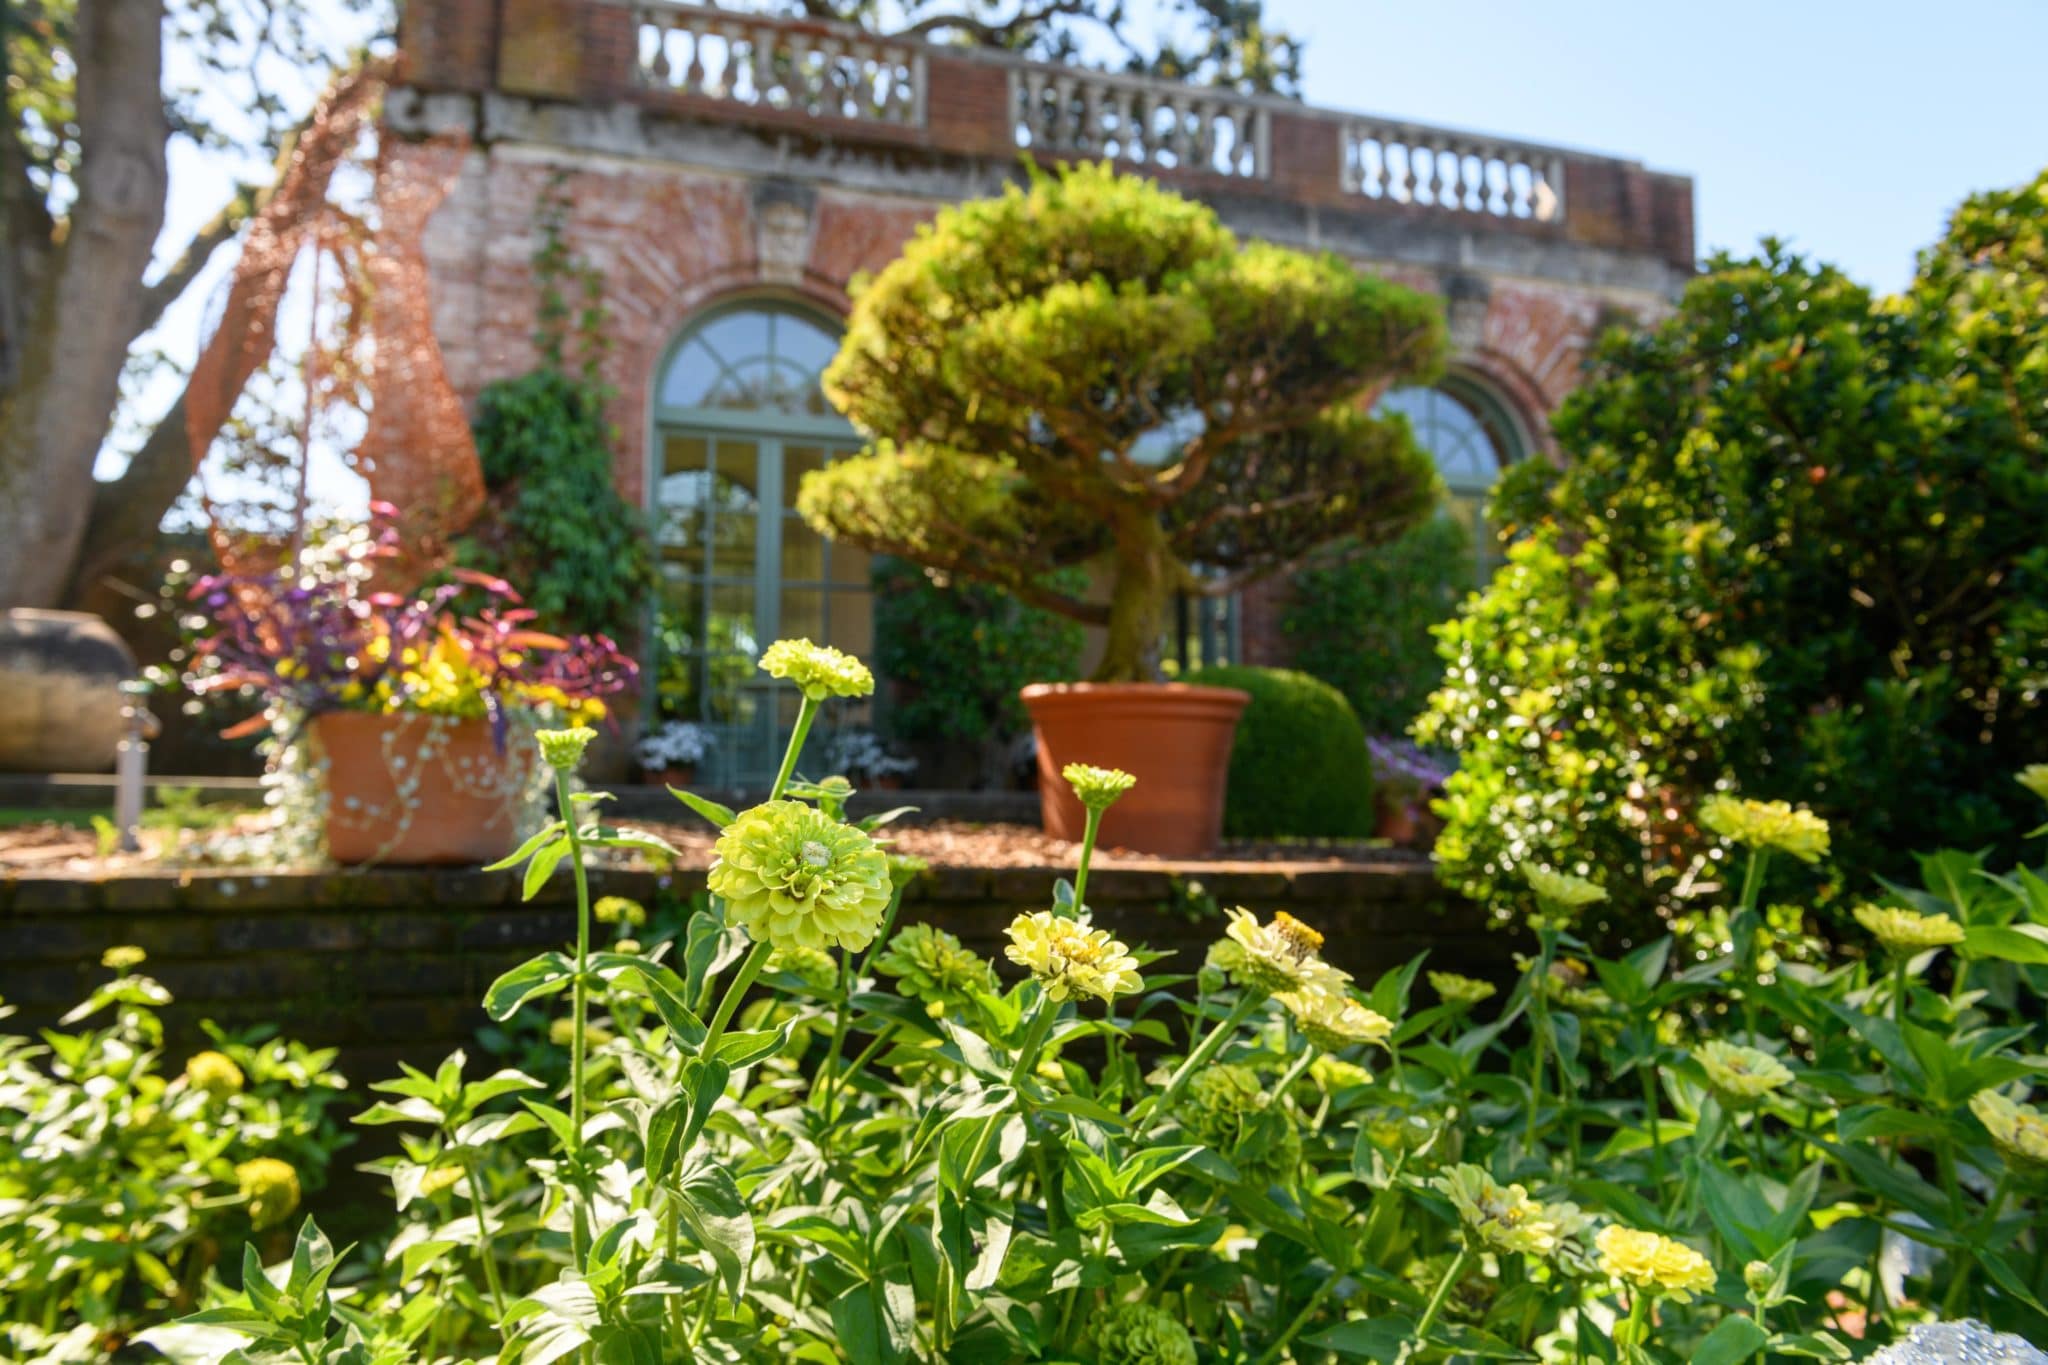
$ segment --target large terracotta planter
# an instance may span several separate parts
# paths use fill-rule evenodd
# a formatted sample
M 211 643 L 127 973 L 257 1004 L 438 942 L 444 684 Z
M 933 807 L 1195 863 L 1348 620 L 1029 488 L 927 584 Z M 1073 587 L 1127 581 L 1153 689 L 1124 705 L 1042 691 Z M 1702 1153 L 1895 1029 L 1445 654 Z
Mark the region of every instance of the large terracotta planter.
M 335 711 L 316 717 L 311 726 L 314 754 L 326 764 L 327 809 L 326 832 L 329 855 L 342 864 L 479 864 L 497 861 L 516 847 L 518 804 L 531 779 L 536 760 L 529 746 L 510 742 L 501 753 L 485 720 L 458 720 L 414 714 L 383 715 Z
M 1107 811 L 1100 836 L 1100 844 L 1169 857 L 1202 857 L 1213 853 L 1220 839 L 1227 774 L 1236 725 L 1251 696 L 1242 690 L 1178 684 L 1031 684 L 1020 693 L 1034 724 L 1043 825 L 1055 837 L 1078 841 L 1084 833 L 1085 812 L 1060 772 L 1073 762 L 1126 770 L 1138 779 L 1136 787 Z
M 136 677 L 136 660 L 124 641 L 98 616 L 77 612 L 13 609 L 0 613 L 0 772 L 103 772 L 111 769 L 123 728 L 121 683 Z

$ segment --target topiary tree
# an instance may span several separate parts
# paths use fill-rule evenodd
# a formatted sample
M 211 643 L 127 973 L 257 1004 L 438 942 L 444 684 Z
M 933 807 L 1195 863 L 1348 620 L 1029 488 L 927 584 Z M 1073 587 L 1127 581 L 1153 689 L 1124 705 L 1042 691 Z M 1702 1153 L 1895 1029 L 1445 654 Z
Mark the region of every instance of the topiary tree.
M 1520 481 L 1498 518 L 1533 528 L 1507 568 L 1441 637 L 1446 677 L 1417 733 L 1458 749 L 1462 768 L 1449 782 L 1439 864 L 1455 886 L 1504 906 L 1523 895 L 1518 868 L 1533 862 L 1609 876 L 1626 856 L 1642 875 L 1610 889 L 1623 912 L 1661 901 L 1710 842 L 1691 822 L 1699 797 L 1730 778 L 1748 795 L 1807 803 L 1836 822 L 1834 876 L 1853 884 L 1908 869 L 1911 848 L 2005 844 L 2031 821 L 2033 798 L 2010 780 L 2019 765 L 2048 758 L 2048 540 L 2048 174 L 2028 186 L 1966 202 L 1902 296 L 1884 299 L 1773 244 L 1752 260 L 1717 259 L 1659 328 L 1607 340 L 1553 427 L 1570 463 L 1557 481 Z
M 1186 682 L 1244 690 L 1252 695 L 1235 732 L 1229 770 L 1223 831 L 1231 838 L 1311 837 L 1356 838 L 1372 835 L 1375 828 L 1372 770 L 1364 730 L 1342 693 L 1329 684 L 1300 671 L 1248 666 L 1221 666 L 1190 671 Z
M 1361 274 L 1340 260 L 1236 239 L 1208 209 L 1102 165 L 1034 175 L 1030 186 L 942 211 L 888 268 L 860 289 L 840 352 L 824 378 L 828 395 L 872 440 L 865 452 L 805 477 L 798 507 L 825 534 L 1004 588 L 1023 601 L 1108 630 L 1097 681 L 1155 678 L 1165 613 L 1176 593 L 1226 595 L 1344 535 L 1377 544 L 1413 526 L 1436 504 L 1436 474 L 1403 422 L 1365 412 L 1366 400 L 1389 383 L 1427 381 L 1446 347 L 1438 309 L 1426 296 Z M 1106 566 L 1107 597 L 1091 598 L 1049 586 L 1048 571 L 1093 560 Z

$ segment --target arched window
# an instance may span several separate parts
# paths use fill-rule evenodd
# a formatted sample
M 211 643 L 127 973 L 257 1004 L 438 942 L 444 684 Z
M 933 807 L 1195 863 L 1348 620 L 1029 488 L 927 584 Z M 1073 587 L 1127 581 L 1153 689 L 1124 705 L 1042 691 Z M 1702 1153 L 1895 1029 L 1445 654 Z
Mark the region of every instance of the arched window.
M 1475 549 L 1476 568 L 1482 580 L 1499 561 L 1498 547 L 1486 521 L 1486 504 L 1494 484 L 1503 470 L 1525 453 L 1525 444 L 1515 421 L 1503 404 L 1475 382 L 1454 374 L 1437 386 L 1394 389 L 1380 399 L 1379 409 L 1399 412 L 1407 417 L 1418 442 L 1432 455 L 1449 493 L 1446 512 L 1467 527 Z
M 654 507 L 663 580 L 656 699 L 662 715 L 711 725 L 716 744 L 698 780 L 721 785 L 759 785 L 772 779 L 798 705 L 794 688 L 773 685 L 754 668 L 762 648 L 776 638 L 801 636 L 870 657 L 873 617 L 866 552 L 819 538 L 794 511 L 802 475 L 860 448 L 859 438 L 824 398 L 819 378 L 838 346 L 836 324 L 790 302 L 755 299 L 719 308 L 694 321 L 672 344 L 654 385 Z M 858 713 L 841 707 L 836 719 L 859 724 Z

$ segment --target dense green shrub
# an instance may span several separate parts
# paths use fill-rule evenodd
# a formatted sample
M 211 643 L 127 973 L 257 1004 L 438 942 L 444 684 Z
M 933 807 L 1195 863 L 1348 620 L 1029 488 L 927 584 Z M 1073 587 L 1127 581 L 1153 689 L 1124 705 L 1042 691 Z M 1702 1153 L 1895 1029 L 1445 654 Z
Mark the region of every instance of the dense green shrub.
M 1470 532 L 1454 518 L 1442 516 L 1427 520 L 1396 540 L 1374 547 L 1343 546 L 1297 576 L 1281 628 L 1293 643 L 1295 665 L 1341 691 L 1369 735 L 1405 734 L 1443 675 L 1431 629 L 1450 618 L 1475 581 L 1475 558 Z
M 1835 859 L 1858 878 L 1909 871 L 1905 849 L 1943 845 L 2013 849 L 2025 795 L 2004 774 L 2048 754 L 2048 539 L 2048 179 L 1967 202 L 1901 297 L 1884 299 L 1771 243 L 1753 260 L 1717 259 L 1661 326 L 1603 342 L 1586 385 L 1562 406 L 1553 427 L 1570 463 L 1561 479 L 1514 484 L 1498 519 L 1534 528 L 1508 567 L 1442 636 L 1445 679 L 1417 733 L 1458 750 L 1462 769 L 1449 783 L 1440 865 L 1452 883 L 1481 899 L 1515 901 L 1523 863 L 1635 870 L 1614 892 L 1624 919 L 1666 898 L 1712 846 L 1691 821 L 1698 800 L 1732 773 L 1750 795 L 1800 801 L 1848 822 Z M 1825 890 L 1826 867 L 1803 890 Z
M 330 1113 L 345 1084 L 331 1068 L 335 1055 L 258 1034 L 236 1038 L 207 1026 L 215 1047 L 192 1055 L 179 1075 L 162 1070 L 165 1036 L 157 1010 L 171 998 L 161 984 L 140 972 L 141 950 L 115 947 L 106 957 L 111 974 L 62 1024 L 32 1039 L 0 1031 L 0 1360 L 100 1360 L 145 1323 L 202 1303 L 208 1276 L 218 1263 L 238 1264 L 243 1243 L 268 1235 L 294 1215 L 301 1197 L 323 1188 L 330 1160 L 345 1141 Z
M 1299 837 L 1369 837 L 1375 826 L 1371 773 L 1363 729 L 1342 694 L 1328 684 L 1299 671 L 1245 666 L 1221 666 L 1190 671 L 1182 682 L 1242 689 L 1253 696 L 1240 721 L 1232 753 L 1226 801 L 1225 833 L 1232 838 Z
M 893 734 L 904 740 L 971 743 L 1007 739 L 1029 727 L 1017 691 L 1027 683 L 1069 680 L 1076 675 L 1084 642 L 1083 627 L 1060 615 L 1027 605 L 1006 592 L 973 581 L 940 581 L 930 572 L 899 558 L 877 557 L 872 571 L 878 667 L 894 687 L 887 722 Z
M 619 494 L 612 454 L 615 435 L 604 412 L 605 391 L 590 381 L 543 368 L 521 377 L 487 385 L 479 399 L 474 434 L 490 500 L 487 512 L 458 545 L 458 557 L 465 565 L 506 578 L 545 621 L 565 631 L 622 637 L 636 632 L 654 581 L 651 548 L 643 514 Z

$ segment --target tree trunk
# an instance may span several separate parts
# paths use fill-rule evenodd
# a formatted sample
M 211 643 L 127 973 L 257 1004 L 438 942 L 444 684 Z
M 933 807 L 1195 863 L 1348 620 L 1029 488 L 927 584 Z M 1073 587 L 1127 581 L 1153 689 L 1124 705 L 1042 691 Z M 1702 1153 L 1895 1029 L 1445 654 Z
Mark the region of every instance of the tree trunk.
M 1140 506 L 1117 515 L 1112 568 L 1114 579 L 1105 652 L 1091 679 L 1097 682 L 1151 682 L 1160 678 L 1160 655 L 1166 610 L 1179 579 L 1179 566 L 1155 510 Z
M 66 592 L 94 495 L 93 465 L 118 398 L 118 384 L 143 300 L 142 281 L 162 222 L 167 185 L 166 148 L 169 132 L 161 95 L 161 0 L 79 0 L 77 114 L 82 154 L 76 177 L 77 194 L 63 239 L 30 297 L 19 300 L 20 360 L 15 383 L 0 399 L 0 608 L 54 605 Z M 9 252 L 29 250 L 28 244 L 9 242 Z

